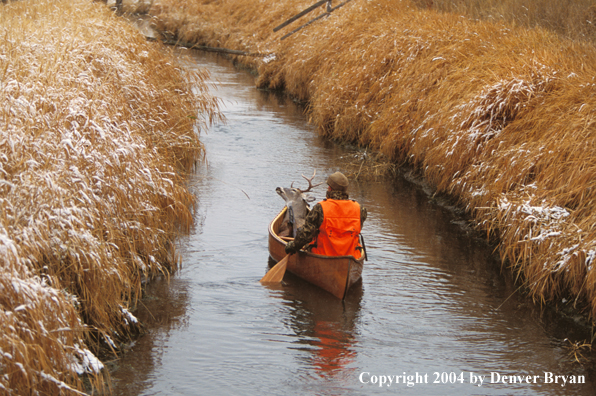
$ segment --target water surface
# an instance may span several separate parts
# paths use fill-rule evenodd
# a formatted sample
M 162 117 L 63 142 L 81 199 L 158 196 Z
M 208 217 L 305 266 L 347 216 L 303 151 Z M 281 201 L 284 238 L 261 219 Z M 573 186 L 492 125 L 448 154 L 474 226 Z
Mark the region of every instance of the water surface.
M 208 68 L 217 87 L 213 93 L 222 99 L 227 123 L 216 125 L 201 137 L 207 149 L 206 163 L 200 164 L 191 184 L 199 200 L 193 233 L 179 241 L 184 266 L 169 282 L 157 280 L 148 286 L 148 296 L 137 311 L 148 330 L 120 360 L 112 374 L 115 395 L 336 395 L 402 394 L 427 395 L 594 395 L 593 372 L 573 361 L 566 336 L 575 341 L 590 337 L 572 322 L 544 311 L 516 292 L 489 247 L 463 230 L 452 213 L 432 202 L 421 189 L 404 180 L 353 183 L 349 193 L 370 211 L 363 230 L 369 255 L 361 280 L 344 302 L 288 274 L 280 287 L 263 287 L 258 281 L 268 270 L 267 225 L 284 205 L 274 188 L 295 183 L 305 188 L 301 173 L 309 177 L 316 168 L 318 181 L 363 156 L 357 149 L 343 148 L 322 140 L 307 123 L 301 108 L 280 95 L 255 89 L 253 75 L 235 69 L 230 62 L 214 54 L 182 51 L 191 56 L 188 68 Z M 545 373 L 585 380 L 584 384 L 545 383 Z M 316 199 L 323 199 L 325 189 L 322 185 L 312 192 Z M 478 376 L 486 376 L 481 387 Z

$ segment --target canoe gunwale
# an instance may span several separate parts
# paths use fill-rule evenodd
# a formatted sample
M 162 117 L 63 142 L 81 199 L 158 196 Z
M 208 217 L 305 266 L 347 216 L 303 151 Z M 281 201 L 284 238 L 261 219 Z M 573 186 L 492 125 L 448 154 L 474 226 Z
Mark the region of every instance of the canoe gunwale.
M 287 270 L 297 276 L 326 290 L 340 299 L 345 298 L 350 287 L 360 279 L 362 272 L 365 255 L 358 259 L 351 255 L 339 256 L 329 256 L 321 255 L 301 250 L 296 254 L 291 255 L 288 261 Z M 285 206 L 269 225 L 269 256 L 276 262 L 282 259 L 285 255 L 285 247 L 288 243 L 277 234 L 277 230 L 281 224 L 287 208 Z

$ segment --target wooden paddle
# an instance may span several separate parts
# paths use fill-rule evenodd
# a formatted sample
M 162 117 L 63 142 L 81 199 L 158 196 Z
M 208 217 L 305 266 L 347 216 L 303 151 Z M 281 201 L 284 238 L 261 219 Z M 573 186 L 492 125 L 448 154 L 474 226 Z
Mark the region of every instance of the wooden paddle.
M 286 271 L 287 264 L 290 254 L 287 254 L 284 258 L 279 261 L 274 267 L 269 270 L 266 274 L 260 281 L 262 283 L 277 283 L 281 282 Z

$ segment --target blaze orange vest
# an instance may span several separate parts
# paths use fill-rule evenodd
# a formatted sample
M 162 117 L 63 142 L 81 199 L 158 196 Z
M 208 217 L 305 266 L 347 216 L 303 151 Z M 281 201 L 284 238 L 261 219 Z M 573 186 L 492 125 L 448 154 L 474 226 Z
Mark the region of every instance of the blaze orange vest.
M 330 256 L 336 256 L 351 255 L 356 258 L 360 258 L 361 254 L 360 250 L 356 249 L 358 245 L 358 237 L 361 230 L 360 207 L 357 202 L 350 200 L 339 200 L 327 199 L 320 202 L 323 210 L 324 219 L 315 242 L 312 252 L 318 254 Z

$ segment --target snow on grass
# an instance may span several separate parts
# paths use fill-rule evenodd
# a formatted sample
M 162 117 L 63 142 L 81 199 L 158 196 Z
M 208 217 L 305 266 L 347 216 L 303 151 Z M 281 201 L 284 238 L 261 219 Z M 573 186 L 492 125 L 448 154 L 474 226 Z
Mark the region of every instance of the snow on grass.
M 472 216 L 482 231 L 498 238 L 499 252 L 539 301 L 557 300 L 562 293 L 587 306 L 596 319 L 596 277 L 590 253 L 596 250 L 596 234 L 592 231 L 596 218 L 596 181 L 593 176 L 596 171 L 596 87 L 594 83 L 596 52 L 592 44 L 566 41 L 542 29 L 527 29 L 496 21 L 478 21 L 453 14 L 422 11 L 408 3 L 388 0 L 351 2 L 337 11 L 284 40 L 279 40 L 289 29 L 272 32 L 271 21 L 282 22 L 312 4 L 305 0 L 289 0 L 254 2 L 246 0 L 223 0 L 216 3 L 199 0 L 185 0 L 183 19 L 179 1 L 157 0 L 152 9 L 157 26 L 185 41 L 255 52 L 267 47 L 276 59 L 237 59 L 259 70 L 259 87 L 284 90 L 301 101 L 308 103 L 308 116 L 325 137 L 354 143 L 379 151 L 397 164 L 406 163 L 421 170 L 438 191 L 453 195 Z
M 148 43 L 132 28 L 114 16 L 103 4 L 87 1 L 31 0 L 0 5 L 0 296 L 0 368 L 12 376 L 0 376 L 0 386 L 16 394 L 57 394 L 81 389 L 80 374 L 98 375 L 104 366 L 86 344 L 94 337 L 113 339 L 112 348 L 139 324 L 128 309 L 141 294 L 141 279 L 169 272 L 177 266 L 171 243 L 177 232 L 191 226 L 194 198 L 184 185 L 184 178 L 203 151 L 196 133 L 216 115 L 217 103 L 202 87 L 205 74 L 187 74 L 164 48 Z M 102 388 L 102 378 L 97 375 L 94 385 Z

